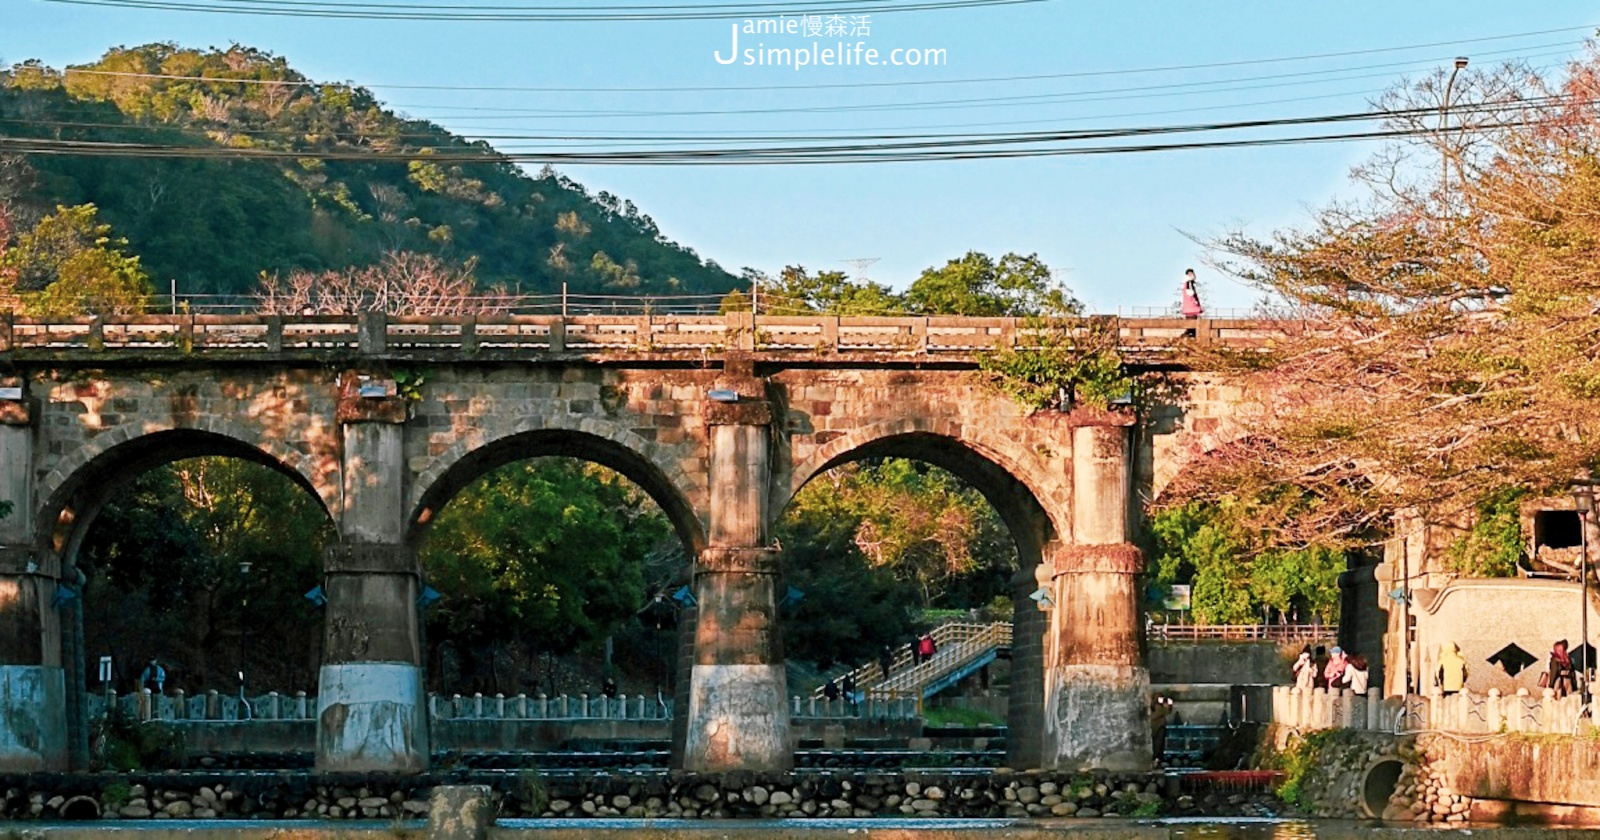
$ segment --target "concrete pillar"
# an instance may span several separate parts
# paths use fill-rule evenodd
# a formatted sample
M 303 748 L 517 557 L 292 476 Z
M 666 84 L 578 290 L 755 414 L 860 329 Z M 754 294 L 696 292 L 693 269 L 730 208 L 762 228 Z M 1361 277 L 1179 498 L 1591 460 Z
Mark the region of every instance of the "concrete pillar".
M 325 555 L 326 632 L 317 703 L 316 769 L 321 772 L 425 771 L 429 754 L 419 607 L 420 576 L 413 553 L 405 543 L 403 429 L 405 405 L 399 397 L 361 398 L 354 395 L 354 376 L 347 376 L 338 416 L 344 425 L 343 492 L 339 543 L 328 548 Z
M 61 659 L 61 622 L 53 605 L 59 582 L 59 562 L 55 555 L 38 550 L 35 531 L 34 468 L 34 438 L 29 405 L 23 400 L 0 402 L 0 499 L 10 503 L 11 512 L 0 520 L 0 772 L 29 772 L 67 769 L 66 681 Z
M 1072 416 L 1073 463 L 1072 544 L 1054 549 L 1051 593 L 1054 601 L 1046 662 L 1042 766 L 1054 769 L 1147 770 L 1153 758 L 1149 723 L 1149 675 L 1142 656 L 1138 579 L 1143 570 L 1141 552 L 1130 543 L 1131 416 L 1107 412 L 1078 412 Z
M 696 771 L 785 770 L 792 766 L 788 693 L 777 616 L 779 562 L 767 536 L 767 502 L 771 471 L 770 425 L 773 416 L 761 382 L 746 375 L 720 384 L 740 395 L 737 402 L 714 402 L 707 406 L 710 459 L 709 546 L 701 552 L 694 574 L 694 592 L 698 604 L 688 696 L 683 768 Z

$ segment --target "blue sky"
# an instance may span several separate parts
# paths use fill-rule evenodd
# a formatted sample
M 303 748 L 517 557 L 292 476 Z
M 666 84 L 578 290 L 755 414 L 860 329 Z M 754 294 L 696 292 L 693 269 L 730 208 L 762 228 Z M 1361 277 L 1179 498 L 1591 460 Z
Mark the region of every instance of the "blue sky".
M 740 134 L 1078 129 L 1302 116 L 1357 111 L 1386 87 L 1467 54 L 1477 68 L 1512 57 L 1550 68 L 1580 54 L 1600 15 L 1593 3 L 1553 0 L 1530 5 L 1493 2 L 1195 3 L 1090 3 L 1062 0 L 951 11 L 877 14 L 863 1 L 870 29 L 856 40 L 885 53 L 894 48 L 943 49 L 943 66 L 762 67 L 718 64 L 712 53 L 729 54 L 731 22 L 492 23 L 310 20 L 97 7 L 33 0 L 3 0 L 0 60 L 40 59 L 53 66 L 92 61 L 110 46 L 165 41 L 200 47 L 241 43 L 278 53 L 312 78 L 365 84 L 395 109 L 464 134 Z M 1108 156 L 868 165 L 708 167 L 561 167 L 589 187 L 630 198 L 672 238 L 729 267 L 847 269 L 847 258 L 879 258 L 866 275 L 902 288 L 924 267 L 976 250 L 1038 252 L 1095 311 L 1171 306 L 1184 267 L 1198 267 L 1209 306 L 1249 307 L 1257 294 L 1203 267 L 1201 239 L 1238 227 L 1260 234 L 1303 221 L 1316 205 L 1353 192 L 1346 173 L 1374 149 L 1354 143 Z M 804 36 L 764 37 L 775 45 L 805 46 Z M 538 148 L 540 143 L 490 141 L 503 148 Z M 502 5 L 532 5 L 534 0 L 477 0 Z

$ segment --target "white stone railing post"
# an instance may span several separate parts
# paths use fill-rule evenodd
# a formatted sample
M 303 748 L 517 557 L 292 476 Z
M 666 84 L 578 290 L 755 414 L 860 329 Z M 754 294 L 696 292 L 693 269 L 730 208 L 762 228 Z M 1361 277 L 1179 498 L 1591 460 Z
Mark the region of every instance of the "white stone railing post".
M 1540 731 L 1544 733 L 1551 733 L 1557 731 L 1557 714 L 1554 689 L 1546 688 L 1542 690 L 1540 715 L 1538 719 L 1540 723 Z

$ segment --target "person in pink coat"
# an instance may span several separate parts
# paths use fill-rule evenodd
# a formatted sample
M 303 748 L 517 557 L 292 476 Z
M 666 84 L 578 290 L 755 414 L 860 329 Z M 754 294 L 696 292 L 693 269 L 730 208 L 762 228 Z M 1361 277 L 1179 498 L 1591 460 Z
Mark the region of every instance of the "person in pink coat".
M 1199 298 L 1195 272 L 1192 268 L 1185 271 L 1185 278 L 1180 288 L 1181 302 L 1180 312 L 1184 318 L 1198 318 L 1202 315 L 1204 310 Z

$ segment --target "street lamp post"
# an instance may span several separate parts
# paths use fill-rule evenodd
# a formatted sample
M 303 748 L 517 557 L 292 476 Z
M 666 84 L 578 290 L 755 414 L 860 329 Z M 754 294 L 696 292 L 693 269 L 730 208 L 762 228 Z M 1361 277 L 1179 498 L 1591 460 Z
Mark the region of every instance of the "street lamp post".
M 240 614 L 241 646 L 238 675 L 240 711 L 241 719 L 248 720 L 253 716 L 247 697 L 246 673 L 249 649 L 250 627 L 248 613 L 249 593 L 249 575 L 252 565 L 251 561 L 239 561 L 238 565 L 241 577 L 241 605 Z
M 1582 668 L 1584 691 L 1585 695 L 1589 694 L 1593 667 L 1591 651 L 1589 647 L 1588 620 L 1589 608 L 1588 581 L 1589 577 L 1587 544 L 1588 518 L 1594 511 L 1594 487 L 1591 481 L 1587 480 L 1574 484 L 1572 489 L 1576 511 L 1579 517 L 1580 531 L 1580 560 L 1579 573 L 1581 585 L 1580 622 L 1581 643 L 1580 648 L 1583 654 Z
M 1458 73 L 1468 65 L 1469 59 L 1463 55 L 1455 58 L 1453 68 L 1444 90 L 1440 108 L 1439 133 L 1442 166 L 1441 197 L 1448 197 L 1448 181 L 1449 155 L 1446 136 L 1448 125 L 1448 112 L 1452 87 Z

